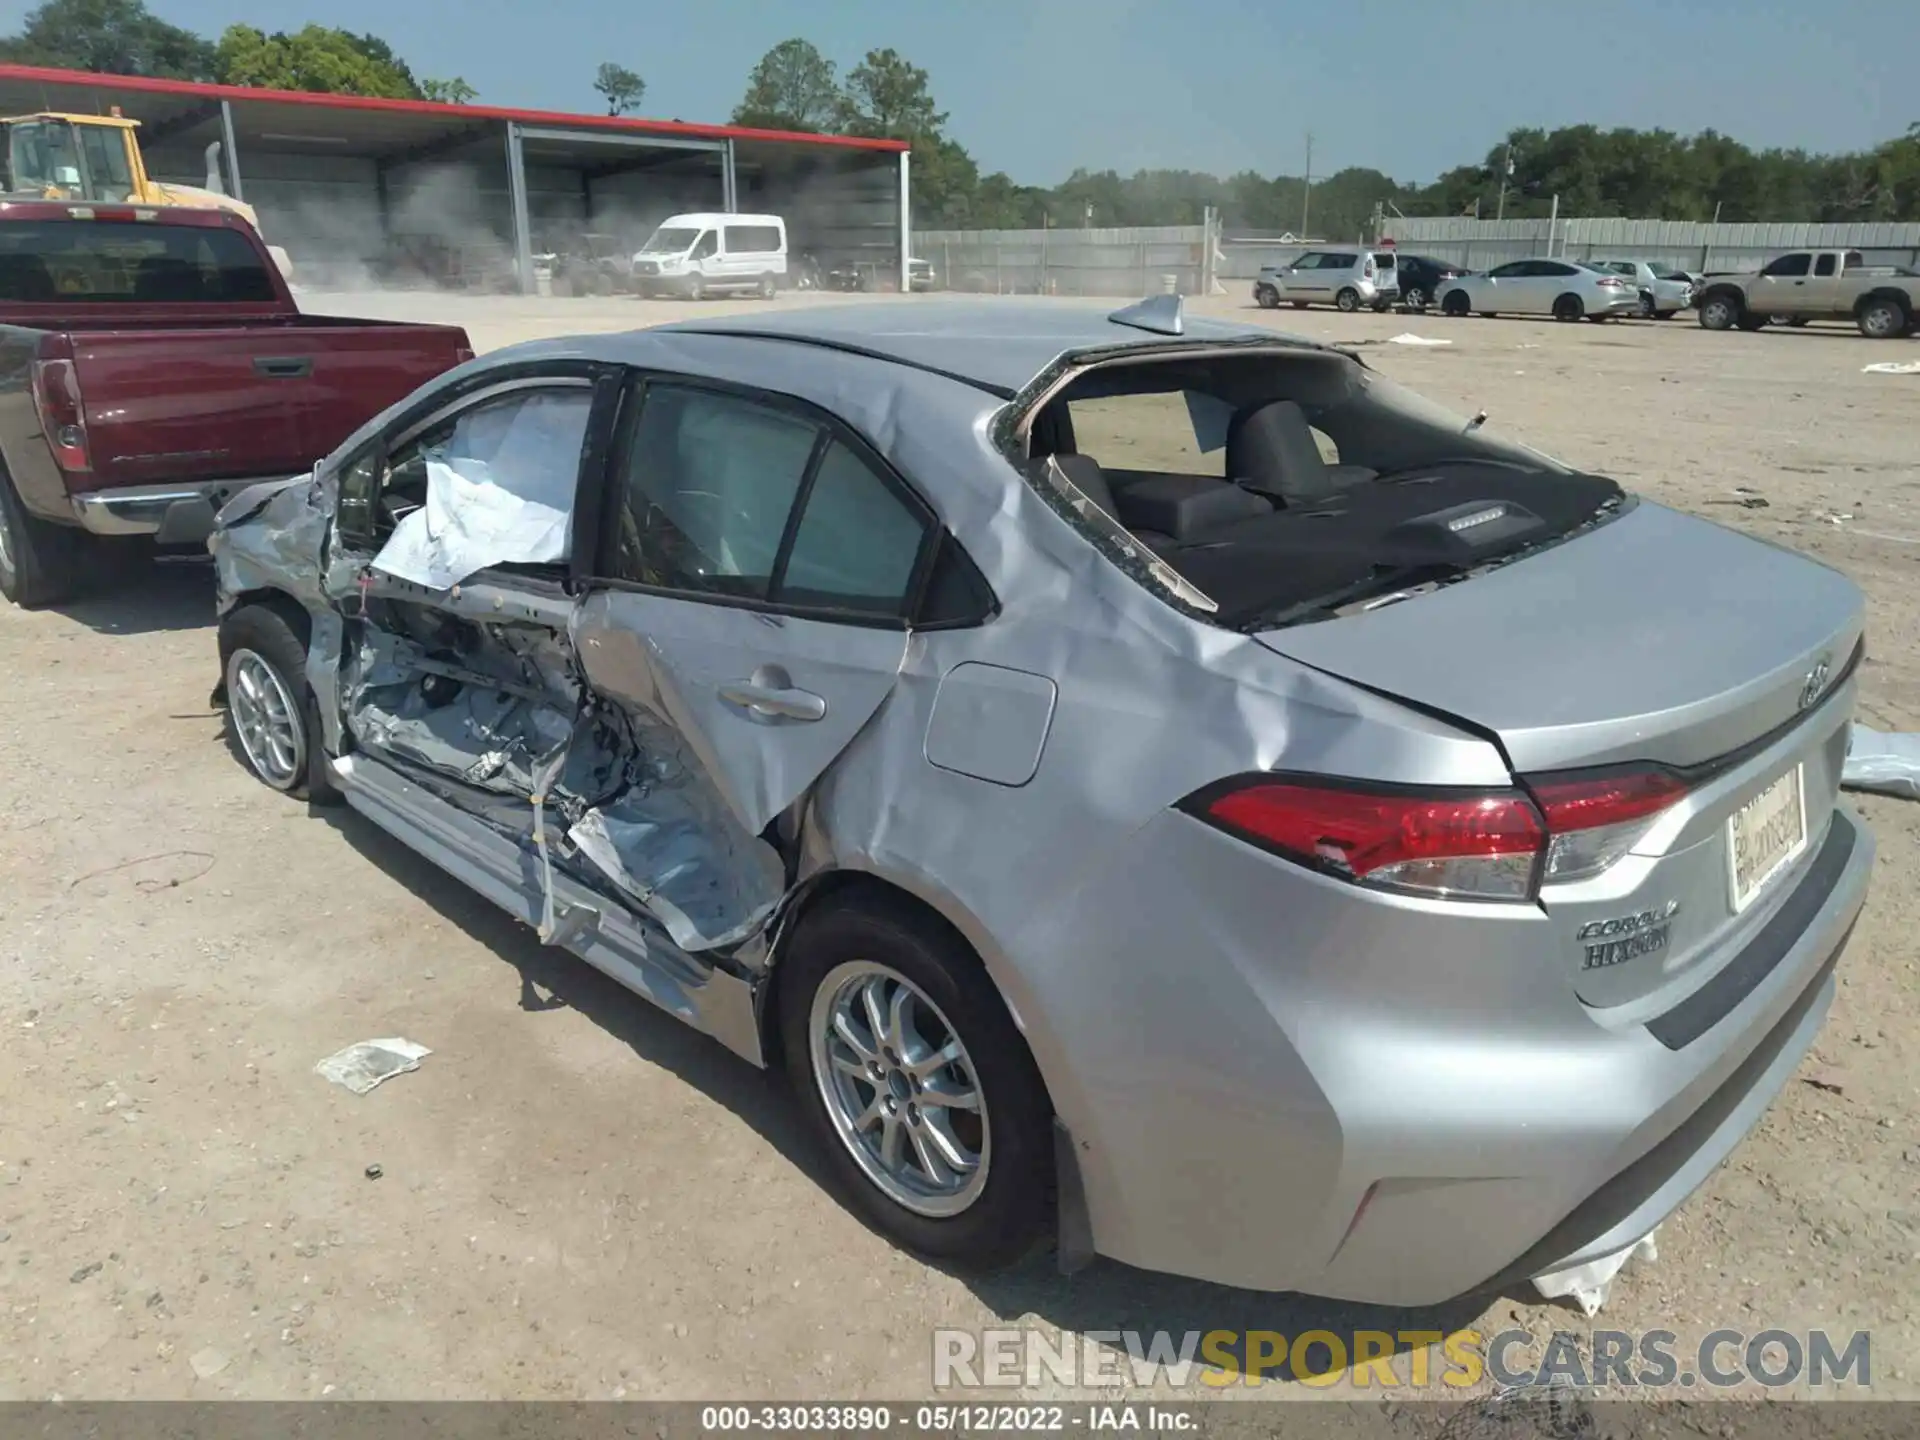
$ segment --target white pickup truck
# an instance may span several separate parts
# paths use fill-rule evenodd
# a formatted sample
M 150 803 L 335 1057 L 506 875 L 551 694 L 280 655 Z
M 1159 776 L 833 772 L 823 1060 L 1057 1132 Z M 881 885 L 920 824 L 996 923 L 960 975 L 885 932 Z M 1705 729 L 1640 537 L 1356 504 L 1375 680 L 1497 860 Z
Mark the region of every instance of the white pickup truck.
M 1809 320 L 1852 320 L 1867 338 L 1890 339 L 1910 334 L 1920 316 L 1920 273 L 1897 266 L 1865 266 L 1860 252 L 1851 250 L 1790 251 L 1773 259 L 1757 273 L 1707 274 L 1695 303 L 1700 325 L 1711 330 L 1759 330 L 1771 322 L 1804 323 Z

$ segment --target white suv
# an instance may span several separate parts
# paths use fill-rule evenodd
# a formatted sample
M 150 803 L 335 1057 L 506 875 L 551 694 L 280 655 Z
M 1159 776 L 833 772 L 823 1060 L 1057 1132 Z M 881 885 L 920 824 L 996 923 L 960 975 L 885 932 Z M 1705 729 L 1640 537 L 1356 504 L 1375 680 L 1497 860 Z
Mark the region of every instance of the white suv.
M 1367 307 L 1382 312 L 1391 306 L 1399 294 L 1392 254 L 1361 249 L 1328 249 L 1308 251 L 1287 266 L 1263 266 L 1254 287 L 1254 300 L 1264 308 L 1274 308 L 1284 301 L 1302 309 L 1312 304 L 1331 304 L 1348 313 Z

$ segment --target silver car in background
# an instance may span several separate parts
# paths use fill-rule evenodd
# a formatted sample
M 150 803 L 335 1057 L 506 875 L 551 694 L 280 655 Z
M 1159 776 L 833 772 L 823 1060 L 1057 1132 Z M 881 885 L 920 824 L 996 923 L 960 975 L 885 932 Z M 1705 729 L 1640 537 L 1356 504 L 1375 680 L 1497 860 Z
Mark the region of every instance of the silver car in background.
M 1642 318 L 1670 319 L 1693 304 L 1697 285 L 1687 273 L 1667 265 L 1640 260 L 1595 259 L 1582 263 L 1601 273 L 1622 276 L 1635 286 L 1639 297 L 1638 315 Z
M 308 477 L 251 488 L 219 516 L 219 691 L 245 763 L 274 790 L 345 803 L 529 925 L 754 1064 L 781 1069 L 839 1187 L 880 1230 L 916 1252 L 972 1267 L 1008 1263 L 1052 1232 L 1068 1269 L 1097 1255 L 1229 1284 L 1411 1306 L 1617 1254 L 1650 1232 L 1733 1151 L 1815 1042 L 1874 859 L 1874 840 L 1837 798 L 1863 638 L 1863 596 L 1837 571 L 1573 470 L 1414 396 L 1347 353 L 1257 328 L 1186 320 L 1171 296 L 1113 313 L 1035 301 L 814 308 L 521 345 L 468 362 L 368 424 Z
M 1274 308 L 1284 302 L 1303 309 L 1311 305 L 1331 305 L 1347 313 L 1365 309 L 1384 311 L 1399 297 L 1393 252 L 1359 248 L 1310 250 L 1288 265 L 1263 266 L 1253 290 L 1255 301 L 1264 308 Z
M 1538 257 L 1511 261 L 1479 274 L 1457 277 L 1443 284 L 1435 298 L 1443 314 L 1451 316 L 1508 314 L 1548 316 L 1568 322 L 1584 318 L 1598 322 L 1638 312 L 1641 301 L 1634 285 L 1622 277 L 1559 258 Z

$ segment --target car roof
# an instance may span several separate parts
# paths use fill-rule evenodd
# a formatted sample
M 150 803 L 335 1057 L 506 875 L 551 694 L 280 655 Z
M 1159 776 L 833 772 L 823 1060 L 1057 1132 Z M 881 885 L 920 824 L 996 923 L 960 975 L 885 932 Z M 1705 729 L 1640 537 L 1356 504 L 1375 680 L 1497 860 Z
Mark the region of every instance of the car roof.
M 1091 350 L 1174 347 L 1212 342 L 1263 340 L 1280 344 L 1324 349 L 1309 341 L 1260 327 L 1183 316 L 1183 333 L 1177 337 L 1113 321 L 1114 302 L 1001 299 L 904 299 L 859 304 L 808 306 L 678 322 L 655 328 L 662 332 L 764 337 L 871 355 L 943 374 L 1006 395 L 1016 393 L 1065 354 Z

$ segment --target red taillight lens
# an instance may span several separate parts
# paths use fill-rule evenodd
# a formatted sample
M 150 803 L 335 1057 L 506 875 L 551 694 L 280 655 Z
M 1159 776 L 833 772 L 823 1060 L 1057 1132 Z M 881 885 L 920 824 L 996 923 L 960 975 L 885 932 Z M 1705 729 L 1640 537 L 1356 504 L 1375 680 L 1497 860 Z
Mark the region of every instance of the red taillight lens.
M 1688 788 L 1682 778 L 1653 767 L 1605 774 L 1540 777 L 1523 790 L 1419 792 L 1401 788 L 1253 776 L 1206 791 L 1183 807 L 1239 837 L 1301 864 L 1372 887 L 1439 897 L 1496 900 L 1530 900 L 1541 884 L 1576 882 L 1600 873 L 1627 854 Z
M 55 459 L 62 471 L 72 473 L 90 471 L 83 401 L 76 368 L 72 359 L 57 358 L 34 361 L 32 367 L 32 389 L 39 420 Z
M 1291 859 L 1365 884 L 1426 894 L 1514 900 L 1530 898 L 1537 858 L 1548 838 L 1533 803 L 1521 792 L 1419 793 L 1382 789 L 1323 786 L 1292 781 L 1255 781 L 1216 796 L 1204 804 L 1205 816 L 1223 827 Z
M 1542 875 L 1542 883 L 1568 883 L 1598 875 L 1626 855 L 1648 832 L 1657 818 L 1687 793 L 1686 781 L 1668 771 L 1650 767 L 1605 775 L 1534 778 L 1529 784 L 1552 837 Z

